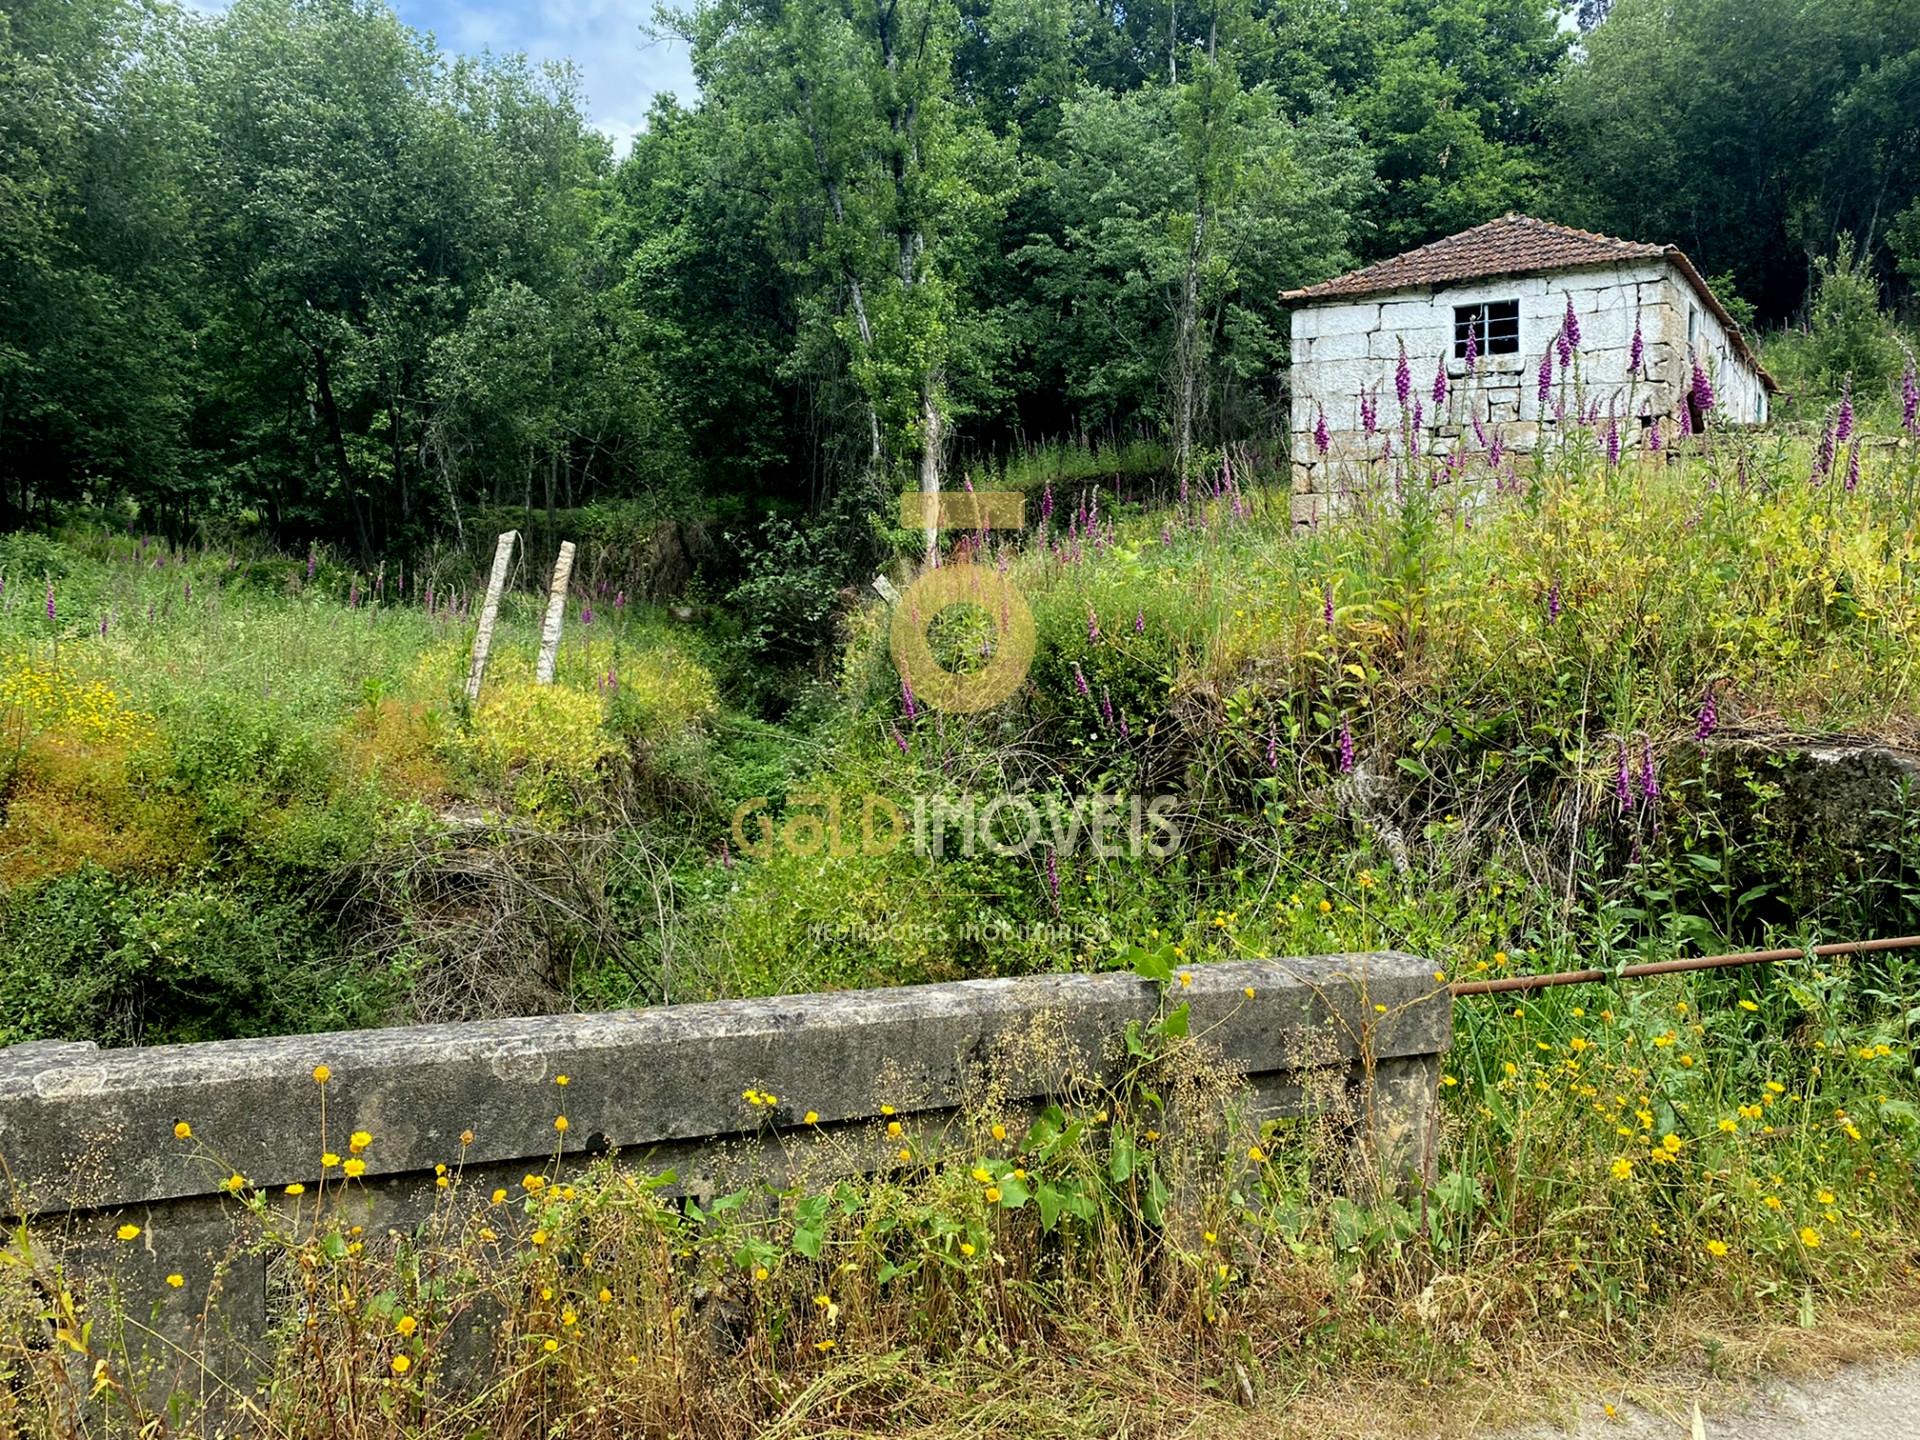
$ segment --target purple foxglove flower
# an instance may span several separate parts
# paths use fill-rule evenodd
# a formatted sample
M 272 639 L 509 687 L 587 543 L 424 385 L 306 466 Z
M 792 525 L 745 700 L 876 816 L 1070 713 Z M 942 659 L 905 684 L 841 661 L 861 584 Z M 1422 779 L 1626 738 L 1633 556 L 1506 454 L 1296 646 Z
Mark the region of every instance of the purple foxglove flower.
M 1848 468 L 1845 481 L 1845 489 L 1849 494 L 1857 489 L 1860 481 L 1860 444 L 1857 437 L 1850 448 Z
M 1902 408 L 1902 426 L 1910 433 L 1920 433 L 1920 372 L 1913 353 L 1907 351 L 1901 384 Z
M 594 613 L 590 602 L 583 605 L 580 618 L 583 626 L 591 626 L 594 619 Z
M 1103 719 L 1108 726 L 1112 726 L 1114 722 L 1114 712 L 1109 693 L 1107 687 L 1103 686 L 1100 703 L 1100 707 Z
M 1837 438 L 1835 423 L 1830 419 L 1823 433 L 1822 440 L 1815 453 L 1812 477 L 1813 483 L 1819 484 L 1829 475 L 1835 458 Z
M 1278 769 L 1278 756 L 1277 731 L 1270 729 L 1266 752 L 1266 761 L 1270 772 L 1277 773 Z
M 1500 432 L 1496 431 L 1488 448 L 1488 464 L 1490 469 L 1499 469 L 1504 451 L 1503 436 Z
M 1556 335 L 1549 352 L 1557 354 L 1559 365 L 1563 372 L 1570 367 L 1573 350 L 1572 343 L 1564 326 Z
M 1445 404 L 1448 392 L 1447 379 L 1443 360 L 1437 367 L 1431 390 L 1436 416 Z
M 306 578 L 310 583 L 315 575 L 317 563 L 317 548 L 310 547 L 310 551 L 306 567 Z
M 1537 376 L 1537 403 L 1544 409 L 1552 387 L 1553 371 L 1553 351 L 1550 347 L 1543 352 Z
M 1561 333 L 1569 346 L 1576 348 L 1580 345 L 1582 336 L 1572 299 L 1569 293 Z
M 902 704 L 904 715 L 910 722 L 917 718 L 917 708 L 909 679 L 903 674 L 901 681 Z
M 1469 324 L 1464 357 L 1464 373 L 1470 377 L 1474 374 L 1478 356 L 1478 322 Z
M 1641 762 L 1639 777 L 1639 789 L 1648 801 L 1658 800 L 1660 794 L 1653 751 L 1650 740 L 1643 739 Z
M 1683 439 L 1693 434 L 1692 407 L 1684 399 L 1677 408 L 1677 417 L 1679 434 Z
M 1621 439 L 1617 418 L 1610 417 L 1606 437 L 1606 457 L 1609 466 L 1617 466 L 1620 460 L 1621 448 Z
M 905 756 L 910 754 L 909 743 L 896 724 L 890 721 L 890 729 L 892 737 L 901 754 Z
M 1371 392 L 1362 391 L 1359 396 L 1359 407 L 1363 428 L 1363 433 L 1370 438 L 1377 430 L 1377 400 Z M 1909 372 L 1911 375 L 1911 361 L 1909 361 Z
M 1850 372 L 1843 382 L 1843 392 L 1835 425 L 1834 441 L 1838 444 L 1845 444 L 1853 433 L 1855 416 L 1851 393 L 1853 378 Z
M 1123 711 L 1118 713 L 1117 722 L 1120 738 L 1123 743 L 1130 742 L 1130 730 Z
M 1075 661 L 1072 665 L 1077 690 L 1082 698 L 1090 698 L 1090 687 L 1079 663 Z
M 1421 400 L 1415 399 L 1412 415 L 1412 428 L 1416 435 L 1424 426 L 1424 408 Z
M 1313 433 L 1313 440 L 1317 453 L 1324 457 L 1329 453 L 1330 445 L 1330 437 L 1323 409 L 1317 413 L 1316 423 Z
M 1089 606 L 1087 620 L 1087 636 L 1089 644 L 1096 644 L 1100 639 L 1101 635 L 1096 612 Z
M 1135 635 L 1143 635 L 1146 628 L 1143 609 L 1137 609 L 1133 627 Z
M 1656 417 L 1648 428 L 1646 444 L 1649 451 L 1658 453 L 1662 447 L 1662 421 L 1661 417 Z
M 1060 880 L 1054 851 L 1053 847 L 1049 847 L 1046 853 L 1045 873 L 1051 898 L 1057 903 L 1060 891 Z
M 1323 587 L 1323 618 L 1326 628 L 1333 629 L 1335 622 L 1334 588 L 1331 583 L 1325 583 Z
M 1636 321 L 1630 345 L 1628 372 L 1630 376 L 1637 376 L 1642 370 L 1644 359 L 1644 342 L 1640 318 L 1636 314 Z
M 1696 740 L 1703 743 L 1715 733 L 1718 723 L 1717 706 L 1713 688 L 1711 683 L 1706 690 L 1698 713 L 1696 727 Z
M 1706 370 L 1698 358 L 1693 359 L 1690 395 L 1693 406 L 1704 417 L 1713 409 L 1716 397 L 1711 381 Z
M 1399 354 L 1395 377 L 1395 392 L 1401 411 L 1405 411 L 1411 392 L 1411 374 L 1404 343 L 1402 340 L 1399 345 Z
M 1041 500 L 1040 513 L 1041 522 L 1043 527 L 1048 524 L 1054 509 L 1054 498 L 1050 478 L 1044 486 Z
M 1557 578 L 1551 582 L 1547 598 L 1547 619 L 1550 624 L 1556 622 L 1562 612 L 1561 590 Z
M 1636 790 L 1629 762 L 1628 753 L 1625 743 L 1620 742 L 1618 749 L 1615 791 L 1615 798 L 1622 812 L 1629 808 L 1636 797 Z
M 1350 727 L 1347 720 L 1343 718 L 1338 741 L 1338 763 L 1340 773 L 1347 774 L 1353 771 L 1355 763 L 1355 749 Z
M 613 606 L 616 611 L 622 611 L 626 604 L 626 598 L 624 593 L 624 589 L 617 590 L 613 602 Z
M 1161 533 L 1161 542 L 1165 545 L 1171 545 L 1175 541 L 1170 522 L 1163 522 Z
M 618 678 L 615 668 L 610 665 L 605 678 L 605 688 L 610 695 L 618 690 Z

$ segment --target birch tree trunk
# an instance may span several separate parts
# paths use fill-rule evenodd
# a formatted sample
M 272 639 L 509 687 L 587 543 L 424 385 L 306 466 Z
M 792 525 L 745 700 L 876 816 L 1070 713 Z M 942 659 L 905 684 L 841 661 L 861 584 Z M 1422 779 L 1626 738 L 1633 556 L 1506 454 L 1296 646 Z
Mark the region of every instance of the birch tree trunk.
M 922 433 L 922 450 L 918 485 L 923 496 L 935 497 L 928 502 L 926 513 L 925 548 L 929 561 L 936 555 L 938 532 L 938 497 L 941 490 L 941 466 L 943 419 L 936 398 L 936 381 L 930 375 L 923 384 Z
M 1207 240 L 1208 210 L 1204 202 L 1196 209 L 1177 306 L 1174 357 L 1175 458 L 1177 473 L 1184 476 L 1189 472 L 1194 433 L 1198 416 L 1202 361 L 1199 342 L 1199 304 L 1200 270 Z
M 562 629 L 567 591 L 575 550 L 573 542 L 562 542 L 559 547 L 551 583 L 547 610 L 542 630 L 541 643 L 536 670 L 536 683 L 552 684 Z
M 519 537 L 518 531 L 507 531 L 499 536 L 486 594 L 476 633 L 466 691 L 470 703 L 478 699 L 496 622 L 498 610 L 514 546 Z

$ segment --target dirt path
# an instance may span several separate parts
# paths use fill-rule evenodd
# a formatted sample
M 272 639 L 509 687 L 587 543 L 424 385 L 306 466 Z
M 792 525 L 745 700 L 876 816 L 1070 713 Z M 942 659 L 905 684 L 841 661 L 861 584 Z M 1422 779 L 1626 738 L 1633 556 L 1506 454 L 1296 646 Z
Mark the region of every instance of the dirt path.
M 1773 1383 L 1763 1386 L 1749 1406 L 1728 1408 L 1705 1417 L 1698 1433 L 1687 1416 L 1673 1419 L 1624 1408 L 1617 1417 L 1606 1417 L 1596 1405 L 1573 1430 L 1541 1426 L 1504 1434 L 1501 1440 L 1687 1440 L 1696 1433 L 1708 1440 L 1920 1440 L 1920 1360 L 1887 1365 L 1850 1367 L 1820 1380 Z

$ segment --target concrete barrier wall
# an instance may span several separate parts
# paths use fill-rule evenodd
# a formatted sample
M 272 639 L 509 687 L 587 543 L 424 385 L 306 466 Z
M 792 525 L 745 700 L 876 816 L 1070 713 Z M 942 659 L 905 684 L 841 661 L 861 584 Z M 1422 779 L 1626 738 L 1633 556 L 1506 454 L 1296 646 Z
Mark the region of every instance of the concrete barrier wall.
M 884 1103 L 924 1132 L 964 1105 L 988 1066 L 1006 1099 L 1043 1101 L 1066 1081 L 1111 1072 L 1124 1026 L 1158 1014 L 1160 989 L 1128 973 L 991 980 L 661 1008 L 111 1051 L 63 1043 L 0 1049 L 0 1155 L 13 1213 L 60 1246 L 78 1274 L 109 1267 L 126 1314 L 154 1313 L 172 1273 L 212 1300 L 213 1320 L 196 1333 L 222 1336 L 229 1355 L 204 1357 L 224 1371 L 261 1354 L 273 1317 L 266 1259 L 245 1249 L 231 1176 L 243 1196 L 321 1180 L 323 1151 L 347 1155 L 353 1131 L 373 1136 L 349 1195 L 370 1231 L 416 1225 L 436 1204 L 436 1165 L 454 1168 L 467 1195 L 614 1150 L 623 1163 L 675 1171 L 677 1185 L 698 1194 L 720 1173 L 733 1185 L 746 1152 L 762 1171 L 787 1165 L 817 1137 L 873 1125 Z M 1376 1171 L 1416 1178 L 1431 1169 L 1440 1057 L 1451 1040 L 1451 1001 L 1426 960 L 1390 952 L 1198 965 L 1174 998 L 1190 1003 L 1193 1033 L 1248 1085 L 1262 1114 L 1298 1110 L 1303 1073 L 1344 1069 L 1357 1102 L 1356 1155 Z M 137 1243 L 114 1242 L 113 1230 L 129 1221 L 142 1227 Z M 776 1097 L 772 1106 L 747 1104 L 746 1090 Z

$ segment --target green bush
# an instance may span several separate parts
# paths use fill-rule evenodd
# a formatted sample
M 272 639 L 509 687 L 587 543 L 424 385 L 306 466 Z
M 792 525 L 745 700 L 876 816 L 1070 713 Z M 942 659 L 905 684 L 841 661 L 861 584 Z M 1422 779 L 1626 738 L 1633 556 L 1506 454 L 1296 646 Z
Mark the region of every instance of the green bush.
M 7 897 L 0 905 L 0 943 L 10 962 L 0 974 L 0 1045 L 41 1038 L 86 1039 L 105 1045 L 172 1043 L 244 1035 L 300 1033 L 377 1023 L 394 1001 L 390 976 L 348 967 L 332 934 L 330 917 L 312 893 L 273 891 L 201 877 L 167 887 L 124 882 L 90 867 Z

